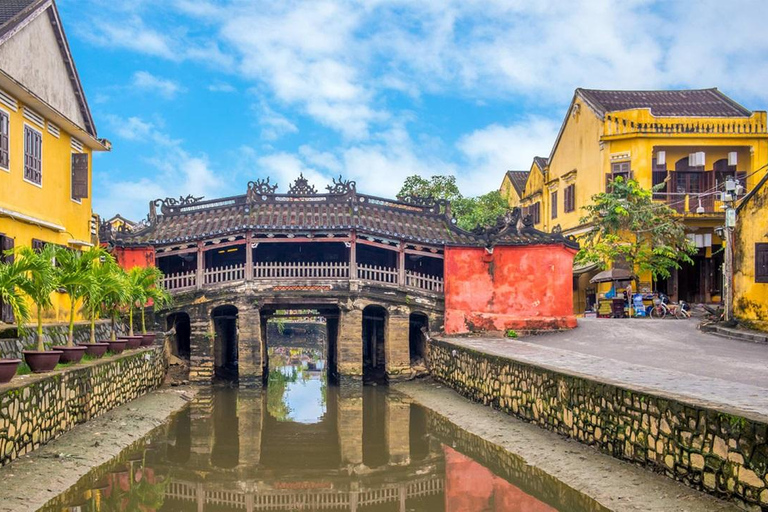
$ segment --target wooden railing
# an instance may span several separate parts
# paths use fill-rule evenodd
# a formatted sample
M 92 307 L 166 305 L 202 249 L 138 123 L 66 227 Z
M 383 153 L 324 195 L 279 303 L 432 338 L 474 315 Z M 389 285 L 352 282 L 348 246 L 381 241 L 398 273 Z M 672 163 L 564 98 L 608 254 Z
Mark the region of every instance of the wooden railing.
M 358 279 L 381 283 L 394 284 L 398 284 L 398 270 L 396 269 L 383 266 L 361 264 L 357 264 L 357 269 Z
M 406 271 L 405 282 L 406 287 L 414 288 L 434 292 L 444 292 L 444 281 L 442 278 L 412 271 Z
M 239 265 L 234 265 L 210 268 L 204 270 L 204 284 L 208 285 L 236 281 L 241 281 L 245 279 L 245 267 L 244 263 Z
M 167 290 L 181 290 L 195 288 L 197 284 L 196 273 L 195 271 L 175 273 L 165 275 L 163 279 L 163 287 Z
M 351 279 L 349 262 L 320 262 L 298 263 L 276 262 L 256 262 L 252 270 L 252 279 L 261 281 L 270 280 L 288 281 L 293 280 L 347 280 Z M 400 283 L 398 269 L 385 266 L 358 264 L 356 278 L 368 282 L 399 286 L 435 293 L 441 293 L 445 290 L 443 278 L 411 271 L 405 271 L 405 283 Z M 196 271 L 192 271 L 166 275 L 163 279 L 164 288 L 169 291 L 185 291 L 191 289 L 246 280 L 246 268 L 244 264 L 209 268 L 202 271 L 202 279 L 199 285 Z
M 349 264 L 345 262 L 290 263 L 264 262 L 258 262 L 254 264 L 253 279 L 349 279 Z

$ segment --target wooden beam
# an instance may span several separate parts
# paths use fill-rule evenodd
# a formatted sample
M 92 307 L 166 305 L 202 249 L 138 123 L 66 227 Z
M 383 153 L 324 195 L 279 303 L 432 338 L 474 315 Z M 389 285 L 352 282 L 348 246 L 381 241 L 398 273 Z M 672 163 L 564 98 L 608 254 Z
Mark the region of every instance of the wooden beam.
M 251 281 L 253 277 L 253 249 L 251 245 L 252 239 L 252 234 L 249 230 L 246 234 L 246 244 L 245 248 L 246 252 L 245 273 L 245 277 L 246 281 Z
M 444 255 L 443 254 L 433 253 L 425 251 L 421 251 L 410 249 L 406 249 L 403 251 L 407 254 L 419 255 L 429 257 L 440 259 L 444 259 Z
M 401 241 L 399 245 L 398 262 L 398 283 L 400 287 L 405 287 L 405 243 Z
M 314 242 L 333 242 L 342 243 L 349 242 L 353 239 L 349 237 L 328 238 L 319 236 L 310 238 L 306 237 L 284 238 L 253 238 L 252 243 L 281 243 Z
M 357 241 L 356 232 L 351 233 L 350 248 L 350 252 L 349 263 L 350 261 L 349 278 L 352 279 L 358 279 L 357 268 L 356 247 Z
M 156 251 L 156 259 L 159 258 L 169 256 L 179 255 L 183 254 L 194 253 L 198 251 L 198 247 L 193 247 L 191 248 L 181 249 L 164 252 L 165 251 Z
M 208 246 L 203 245 L 203 251 L 206 251 L 219 249 L 238 245 L 242 245 L 246 244 L 246 239 L 239 240 L 223 242 L 216 244 Z
M 203 247 L 204 245 L 203 241 L 199 241 L 197 248 L 197 258 L 196 281 L 196 288 L 201 289 L 203 285 L 204 276 L 205 256 Z
M 377 242 L 372 241 L 361 238 L 357 238 L 357 243 L 371 246 L 376 247 L 387 250 L 396 251 L 400 251 L 400 246 L 394 246 Z

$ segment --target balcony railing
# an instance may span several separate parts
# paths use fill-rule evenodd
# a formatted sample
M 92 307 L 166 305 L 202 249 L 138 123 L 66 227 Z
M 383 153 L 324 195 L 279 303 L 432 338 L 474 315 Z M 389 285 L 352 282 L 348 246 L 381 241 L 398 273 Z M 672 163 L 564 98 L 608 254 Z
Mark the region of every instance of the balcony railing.
M 308 263 L 266 262 L 256 262 L 253 266 L 250 278 L 257 281 L 317 281 L 321 280 L 340 281 L 350 281 L 350 264 L 346 262 L 312 262 Z M 384 266 L 359 264 L 356 268 L 356 279 L 366 282 L 436 293 L 444 292 L 444 278 L 408 270 L 404 271 L 404 278 L 402 284 L 399 269 Z M 202 271 L 201 288 L 227 283 L 246 282 L 246 264 L 233 265 L 209 268 Z M 180 292 L 198 288 L 198 273 L 194 271 L 167 274 L 163 280 L 163 287 L 170 292 Z

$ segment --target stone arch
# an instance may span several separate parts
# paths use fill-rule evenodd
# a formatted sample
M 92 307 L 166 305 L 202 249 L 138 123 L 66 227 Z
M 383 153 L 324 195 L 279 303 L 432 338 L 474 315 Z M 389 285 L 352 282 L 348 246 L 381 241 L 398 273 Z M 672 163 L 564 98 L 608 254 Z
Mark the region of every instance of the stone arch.
M 191 323 L 190 316 L 186 311 L 173 312 L 166 317 L 166 331 L 174 329 L 175 333 L 171 338 L 170 346 L 171 354 L 182 359 L 189 359 L 191 354 Z
M 428 315 L 420 311 L 412 311 L 409 316 L 409 354 L 411 364 L 425 365 L 427 350 L 426 341 L 426 336 L 424 332 L 428 333 L 430 328 L 430 320 Z
M 376 379 L 386 378 L 386 349 L 385 342 L 387 334 L 386 331 L 389 313 L 385 307 L 378 305 L 367 305 L 362 312 L 362 332 L 363 354 L 363 373 L 364 377 Z
M 214 372 L 217 377 L 229 380 L 237 380 L 238 374 L 238 319 L 239 311 L 237 307 L 230 304 L 214 307 L 211 312 L 214 338 L 213 342 L 214 364 Z

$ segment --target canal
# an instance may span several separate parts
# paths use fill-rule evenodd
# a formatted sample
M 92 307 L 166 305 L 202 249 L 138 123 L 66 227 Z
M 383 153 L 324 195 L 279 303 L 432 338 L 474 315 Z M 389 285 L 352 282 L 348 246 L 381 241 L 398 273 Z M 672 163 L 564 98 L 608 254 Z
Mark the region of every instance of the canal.
M 304 347 L 282 347 L 271 350 L 269 383 L 263 390 L 238 390 L 224 385 L 202 391 L 170 420 L 123 451 L 118 457 L 86 474 L 77 484 L 42 507 L 42 511 L 204 511 L 208 512 L 274 510 L 425 511 L 600 511 L 608 509 L 508 452 L 464 430 L 437 413 L 384 386 L 340 386 L 328 383 L 323 350 Z

